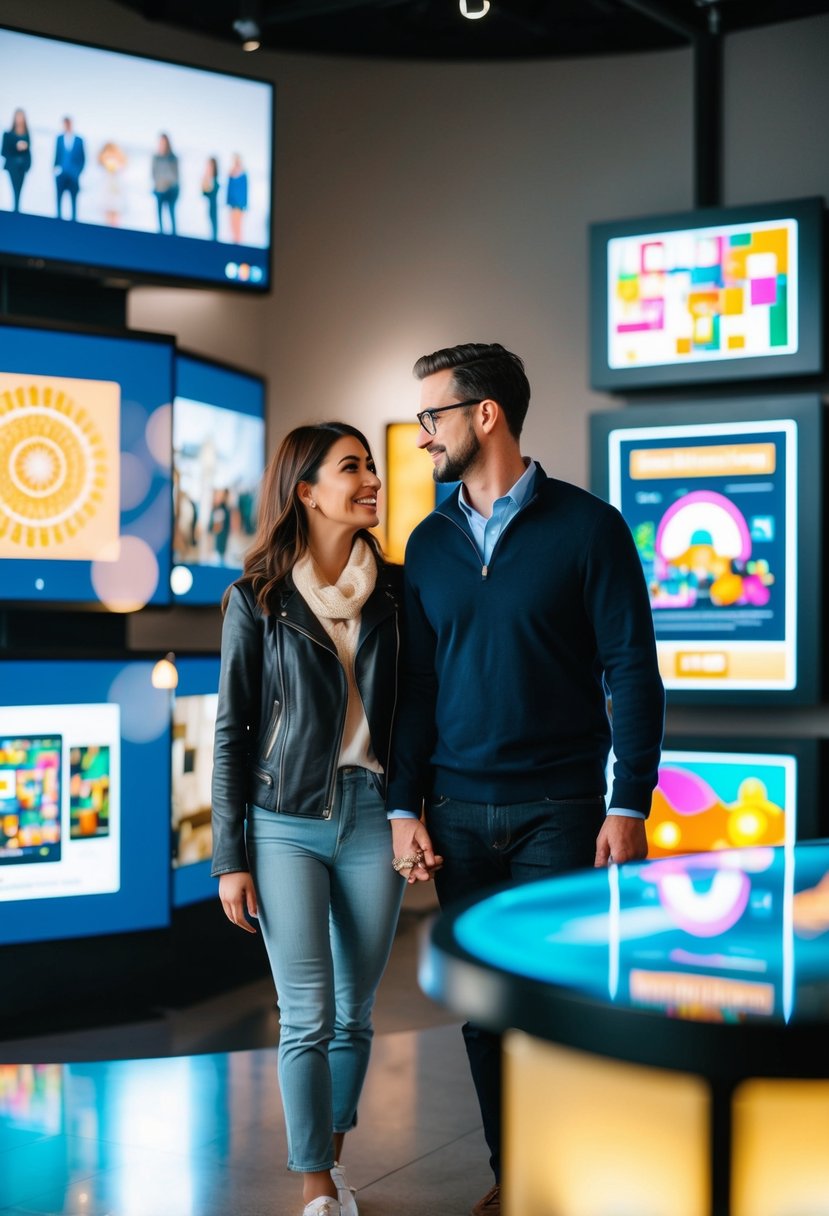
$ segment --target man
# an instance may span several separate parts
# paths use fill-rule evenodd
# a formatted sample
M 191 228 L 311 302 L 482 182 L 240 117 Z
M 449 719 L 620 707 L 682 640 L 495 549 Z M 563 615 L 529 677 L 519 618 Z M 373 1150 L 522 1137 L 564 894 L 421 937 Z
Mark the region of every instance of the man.
M 57 218 L 62 218 L 62 197 L 67 192 L 70 197 L 71 218 L 74 222 L 77 217 L 77 197 L 80 186 L 80 177 L 85 165 L 85 153 L 83 140 L 74 133 L 72 119 L 66 116 L 63 120 L 63 131 L 56 139 L 54 166 L 57 196 Z
M 549 478 L 538 464 L 522 457 L 519 440 L 531 393 L 523 362 L 498 344 L 466 344 L 422 357 L 413 369 L 421 384 L 418 445 L 433 459 L 435 481 L 463 484 L 413 531 L 406 551 L 403 686 L 388 786 L 395 864 L 412 883 L 434 877 L 441 907 L 503 881 L 522 881 L 583 867 L 644 858 L 648 852 L 644 825 L 656 779 L 664 719 L 664 694 L 658 671 L 650 606 L 641 566 L 629 529 L 616 509 L 573 485 Z M 473 1216 L 500 1216 L 500 1038 L 469 1023 L 462 1028 L 496 1183 L 472 1210 Z M 616 758 L 610 811 L 605 808 L 605 767 L 611 741 L 608 695 L 612 698 L 612 739 Z

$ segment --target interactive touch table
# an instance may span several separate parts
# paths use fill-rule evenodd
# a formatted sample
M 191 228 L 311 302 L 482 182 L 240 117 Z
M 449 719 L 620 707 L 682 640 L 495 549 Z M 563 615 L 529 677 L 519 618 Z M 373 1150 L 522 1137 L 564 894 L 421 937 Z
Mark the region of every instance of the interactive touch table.
M 793 847 L 720 851 L 574 874 L 497 890 L 438 919 L 421 965 L 421 984 L 428 994 L 481 1025 L 505 1033 L 505 1211 L 528 1216 L 827 1216 L 829 1212 L 829 844 L 817 842 Z

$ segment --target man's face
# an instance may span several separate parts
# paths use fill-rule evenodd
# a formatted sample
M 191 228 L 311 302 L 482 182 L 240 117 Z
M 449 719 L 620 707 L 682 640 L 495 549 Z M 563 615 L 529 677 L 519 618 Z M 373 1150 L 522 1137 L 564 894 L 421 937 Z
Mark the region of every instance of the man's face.
M 431 435 L 421 426 L 417 441 L 418 446 L 428 452 L 433 462 L 433 477 L 436 482 L 445 483 L 463 480 L 476 463 L 481 447 L 473 422 L 473 407 L 448 411 L 435 414 L 436 434 Z M 463 399 L 454 383 L 451 368 L 426 377 L 421 381 L 420 412 L 454 404 Z

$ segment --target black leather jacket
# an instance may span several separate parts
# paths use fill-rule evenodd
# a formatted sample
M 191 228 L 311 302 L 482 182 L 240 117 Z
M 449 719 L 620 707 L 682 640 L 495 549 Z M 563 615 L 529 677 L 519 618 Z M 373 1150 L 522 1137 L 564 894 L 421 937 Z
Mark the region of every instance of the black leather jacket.
M 347 679 L 335 646 L 307 604 L 288 578 L 272 613 L 265 616 L 257 604 L 249 582 L 233 586 L 223 624 L 220 681 L 216 724 L 212 791 L 213 875 L 249 870 L 243 831 L 248 803 L 281 813 L 323 819 L 331 816 L 347 700 Z M 364 705 L 374 753 L 387 772 L 392 724 L 396 704 L 399 632 L 395 567 L 381 566 L 375 588 L 363 607 L 355 661 L 355 679 Z

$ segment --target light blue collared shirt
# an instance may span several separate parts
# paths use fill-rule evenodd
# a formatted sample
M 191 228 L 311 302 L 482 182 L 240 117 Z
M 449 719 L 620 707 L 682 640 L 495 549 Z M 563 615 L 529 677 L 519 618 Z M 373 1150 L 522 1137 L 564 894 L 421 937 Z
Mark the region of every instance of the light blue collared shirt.
M 507 493 L 494 501 L 490 517 L 484 517 L 466 501 L 463 485 L 460 490 L 458 502 L 467 520 L 484 566 L 488 565 L 497 542 L 506 527 L 525 503 L 536 471 L 534 460 L 528 460 L 525 471 Z M 644 815 L 637 811 L 614 807 L 607 814 L 632 818 L 645 819 Z M 412 812 L 401 810 L 391 810 L 388 815 L 388 819 L 407 818 L 418 818 Z

